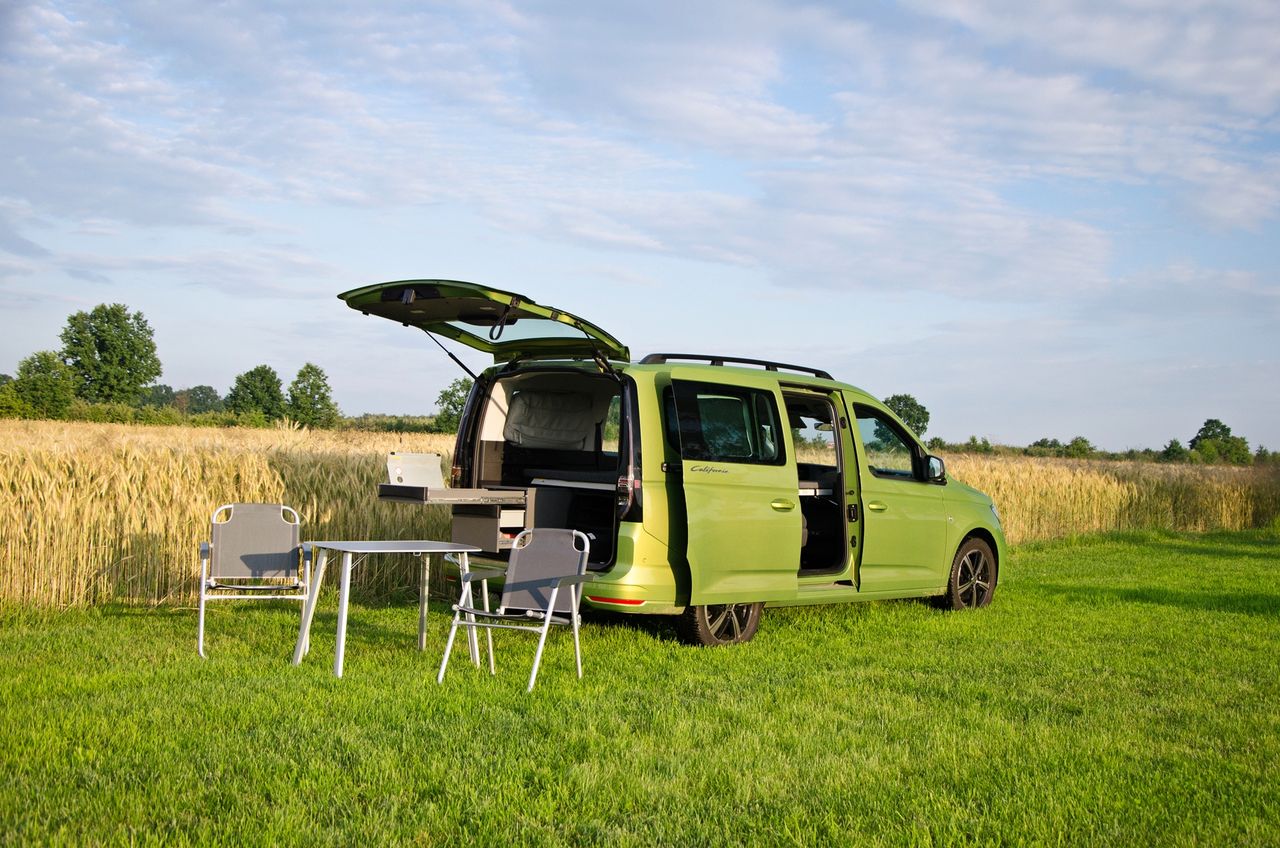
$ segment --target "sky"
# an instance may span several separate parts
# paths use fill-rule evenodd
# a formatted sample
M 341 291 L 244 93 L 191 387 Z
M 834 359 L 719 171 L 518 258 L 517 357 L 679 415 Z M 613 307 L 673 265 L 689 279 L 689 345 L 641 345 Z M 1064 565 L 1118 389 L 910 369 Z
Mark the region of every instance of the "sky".
M 21 2 L 0 2 L 0 373 L 37 350 L 56 349 L 68 315 L 101 303 L 123 303 L 148 317 L 169 386 L 229 388 L 237 374 L 266 362 L 288 383 L 305 361 L 324 368 L 343 412 L 426 413 L 459 370 L 423 333 L 351 311 L 335 295 L 358 286 L 395 279 L 455 278 L 513 291 L 584 317 L 618 336 L 637 358 L 652 351 L 714 353 L 810 364 L 881 397 L 909 392 L 932 413 L 927 435 L 1015 444 L 1081 435 L 1112 451 L 1189 440 L 1206 418 L 1219 418 L 1254 444 L 1280 449 L 1280 10 L 1275 0 L 909 0 L 903 3 L 807 3 L 736 0 L 613 2 Z M 484 354 L 452 347 L 474 370 L 489 364 Z

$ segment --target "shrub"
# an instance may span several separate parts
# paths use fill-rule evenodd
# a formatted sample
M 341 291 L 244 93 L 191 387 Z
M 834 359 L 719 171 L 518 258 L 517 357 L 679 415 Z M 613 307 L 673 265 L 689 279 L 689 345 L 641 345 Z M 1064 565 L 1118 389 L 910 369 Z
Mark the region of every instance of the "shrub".
M 36 410 L 18 395 L 11 381 L 0 386 L 0 418 L 37 418 Z
M 91 402 L 77 399 L 70 406 L 65 417 L 69 419 L 97 423 L 132 423 L 135 419 L 136 412 L 135 408 L 125 403 Z

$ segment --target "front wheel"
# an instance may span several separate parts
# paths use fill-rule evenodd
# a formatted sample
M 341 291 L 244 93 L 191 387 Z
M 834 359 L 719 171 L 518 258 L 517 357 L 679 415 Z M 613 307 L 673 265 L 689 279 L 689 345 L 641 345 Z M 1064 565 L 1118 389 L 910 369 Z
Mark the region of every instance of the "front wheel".
M 975 537 L 966 540 L 956 553 L 950 573 L 946 594 L 938 599 L 942 608 L 954 610 L 979 608 L 987 606 L 991 601 L 996 585 L 997 573 L 995 557 L 990 546 L 984 540 Z
M 677 627 L 680 639 L 690 645 L 715 646 L 747 642 L 756 634 L 762 614 L 763 602 L 734 604 L 689 606 L 679 617 Z

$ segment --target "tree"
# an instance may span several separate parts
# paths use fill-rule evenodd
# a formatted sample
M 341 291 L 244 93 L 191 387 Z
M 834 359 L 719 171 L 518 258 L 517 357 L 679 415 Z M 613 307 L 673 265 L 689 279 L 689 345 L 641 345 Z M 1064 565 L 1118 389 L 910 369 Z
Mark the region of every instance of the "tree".
M 140 406 L 149 407 L 170 407 L 175 405 L 176 395 L 172 387 L 164 384 L 156 384 L 145 388 L 140 400 Z
M 885 399 L 884 403 L 891 410 L 913 431 L 918 438 L 923 437 L 930 419 L 930 415 L 927 409 L 910 394 L 896 394 Z
M 76 395 L 76 377 L 72 369 L 67 366 L 55 351 L 40 351 L 20 361 L 12 386 L 16 396 L 32 408 L 37 416 L 47 418 L 59 418 L 65 415 Z
M 1240 465 L 1250 465 L 1253 459 L 1247 440 L 1242 437 L 1232 435 L 1231 429 L 1218 419 L 1208 419 L 1190 442 L 1190 449 L 1207 463 L 1221 462 Z
M 7 374 L 0 373 L 0 386 L 6 385 L 12 382 L 13 378 L 11 375 Z
M 1063 447 L 1063 455 L 1072 458 L 1087 458 L 1094 453 L 1095 449 L 1089 440 L 1082 436 L 1076 436 Z
M 455 379 L 437 395 L 436 402 L 438 410 L 433 423 L 433 429 L 437 432 L 456 433 L 458 428 L 466 400 L 472 388 L 472 380 L 464 377 Z
M 101 304 L 89 312 L 78 312 L 70 316 L 61 334 L 63 344 L 62 357 L 78 377 L 77 396 L 92 402 L 136 403 L 142 394 L 143 388 L 158 378 L 163 371 L 157 355 L 152 329 L 141 312 L 130 313 L 124 304 Z
M 299 371 L 289 388 L 288 405 L 288 413 L 291 419 L 301 424 L 312 427 L 331 428 L 337 424 L 341 413 L 332 398 L 327 376 L 321 368 L 311 363 L 305 363 Z
M 17 395 L 12 378 L 8 382 L 0 383 L 0 418 L 33 418 L 38 416 L 33 408 Z
M 994 449 L 987 437 L 983 437 L 980 439 L 975 435 L 971 435 L 963 447 L 963 451 L 971 453 L 981 453 L 986 454 L 993 453 Z
M 259 412 L 268 420 L 277 420 L 285 416 L 285 401 L 280 378 L 274 369 L 264 364 L 255 367 L 237 376 L 234 385 L 227 395 L 225 404 L 227 409 L 241 415 Z
M 220 395 L 213 387 L 206 385 L 199 385 L 175 392 L 174 405 L 181 411 L 191 414 L 222 411 L 224 403 Z
M 1188 449 L 1182 445 L 1180 441 L 1176 439 L 1171 439 L 1158 456 L 1159 461 L 1166 462 L 1183 462 L 1187 461 L 1189 453 Z
M 1253 457 L 1247 440 L 1239 436 L 1231 436 L 1224 439 L 1210 439 L 1202 440 L 1197 446 L 1195 452 L 1201 456 L 1207 463 L 1222 462 L 1238 465 L 1248 465 L 1252 463 Z
M 1217 419 L 1207 419 L 1194 437 L 1189 442 L 1190 450 L 1196 450 L 1202 442 L 1210 440 L 1222 440 L 1232 437 L 1231 429 L 1221 421 Z

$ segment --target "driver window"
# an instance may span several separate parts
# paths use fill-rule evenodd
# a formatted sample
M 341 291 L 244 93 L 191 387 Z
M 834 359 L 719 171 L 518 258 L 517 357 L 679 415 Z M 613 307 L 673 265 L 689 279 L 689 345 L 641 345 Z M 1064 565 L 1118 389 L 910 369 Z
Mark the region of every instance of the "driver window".
M 855 410 L 860 434 L 869 468 L 875 475 L 910 479 L 914 479 L 914 448 L 892 420 L 879 411 L 869 407 L 857 406 Z

